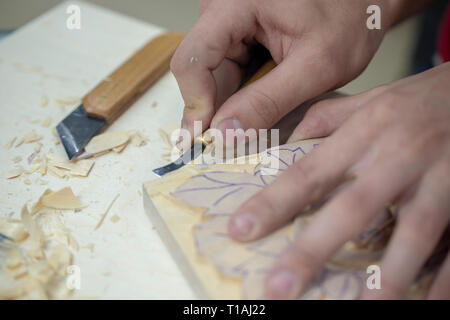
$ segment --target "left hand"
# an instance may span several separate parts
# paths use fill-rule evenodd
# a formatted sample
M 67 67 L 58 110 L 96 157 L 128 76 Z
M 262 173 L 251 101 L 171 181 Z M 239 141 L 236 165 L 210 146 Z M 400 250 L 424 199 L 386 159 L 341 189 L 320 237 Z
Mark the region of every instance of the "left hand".
M 392 83 L 355 96 L 321 101 L 311 108 L 294 132 L 292 139 L 303 139 L 332 135 L 309 154 L 294 164 L 274 182 L 250 199 L 239 208 L 230 221 L 229 230 L 232 237 L 240 241 L 250 241 L 263 237 L 290 221 L 306 206 L 319 201 L 350 176 L 356 177 L 352 182 L 323 206 L 306 229 L 276 263 L 265 282 L 266 298 L 297 298 L 330 257 L 348 241 L 353 239 L 389 204 L 395 202 L 399 211 L 396 227 L 381 263 L 381 290 L 365 290 L 362 298 L 396 299 L 404 296 L 424 263 L 432 252 L 449 223 L 450 215 L 450 62 L 421 74 Z M 450 255 L 448 255 L 436 276 L 429 293 L 429 298 L 450 298 Z

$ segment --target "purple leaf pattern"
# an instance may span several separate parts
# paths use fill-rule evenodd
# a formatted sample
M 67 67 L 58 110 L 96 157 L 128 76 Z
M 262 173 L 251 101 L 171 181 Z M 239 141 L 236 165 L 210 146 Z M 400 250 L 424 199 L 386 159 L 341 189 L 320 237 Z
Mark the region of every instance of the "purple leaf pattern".
M 263 287 L 264 279 L 271 266 L 280 255 L 292 242 L 294 234 L 300 234 L 308 222 L 307 217 L 300 216 L 290 225 L 258 241 L 246 244 L 238 243 L 230 239 L 227 230 L 227 224 L 232 213 L 245 201 L 274 180 L 276 176 L 283 172 L 291 165 L 303 157 L 318 144 L 313 141 L 304 141 L 301 145 L 290 147 L 281 147 L 266 153 L 265 159 L 255 166 L 253 174 L 221 171 L 207 172 L 193 177 L 172 193 L 173 197 L 191 205 L 206 209 L 205 216 L 210 217 L 207 221 L 197 225 L 194 235 L 195 245 L 199 254 L 210 260 L 224 276 L 242 277 L 242 296 L 246 299 L 258 299 L 263 297 Z M 366 253 L 362 254 L 363 259 L 358 261 L 358 253 L 343 254 L 344 260 L 351 258 L 352 263 L 356 261 L 358 266 L 338 266 L 341 260 L 337 254 L 337 260 L 326 265 L 313 282 L 301 299 L 354 299 L 358 297 L 366 283 L 366 268 L 369 263 L 363 263 L 373 259 L 374 255 Z

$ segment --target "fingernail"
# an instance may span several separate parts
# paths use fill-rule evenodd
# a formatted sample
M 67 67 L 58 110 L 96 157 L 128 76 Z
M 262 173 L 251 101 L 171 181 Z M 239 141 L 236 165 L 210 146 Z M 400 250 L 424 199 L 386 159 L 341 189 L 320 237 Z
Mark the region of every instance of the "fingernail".
M 238 233 L 243 236 L 248 236 L 246 235 L 250 234 L 254 227 L 255 223 L 255 217 L 251 214 L 241 214 L 232 219 L 232 223 L 233 229 Z
M 235 119 L 226 119 L 219 123 L 218 127 L 216 128 L 221 131 L 225 141 L 226 145 L 233 145 L 234 143 L 234 135 L 231 139 L 227 139 L 227 130 L 231 130 L 236 131 L 234 130 L 240 129 L 244 130 L 242 123 L 239 120 Z
M 293 273 L 287 270 L 283 270 L 278 272 L 269 278 L 267 285 L 270 289 L 271 293 L 276 295 L 276 297 L 281 298 L 292 298 L 293 294 L 294 294 L 294 290 L 297 286 L 296 282 L 296 278 Z

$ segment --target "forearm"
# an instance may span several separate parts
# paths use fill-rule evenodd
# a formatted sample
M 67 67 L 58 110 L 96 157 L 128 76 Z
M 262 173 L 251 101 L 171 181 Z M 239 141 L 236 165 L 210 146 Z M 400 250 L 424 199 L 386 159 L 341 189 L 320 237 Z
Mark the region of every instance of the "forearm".
M 390 26 L 393 26 L 421 11 L 435 0 L 415 0 L 413 1 L 409 0 L 388 0 L 390 8 Z

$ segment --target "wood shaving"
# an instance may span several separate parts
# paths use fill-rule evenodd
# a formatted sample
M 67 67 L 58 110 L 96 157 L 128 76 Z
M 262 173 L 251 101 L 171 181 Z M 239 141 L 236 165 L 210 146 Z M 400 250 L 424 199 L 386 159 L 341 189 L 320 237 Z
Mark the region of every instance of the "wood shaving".
M 7 236 L 12 239 L 13 239 L 15 243 L 19 243 L 25 240 L 29 237 L 29 234 L 26 232 L 24 227 L 21 221 L 19 220 L 12 219 L 0 218 L 0 233 Z
M 67 245 L 62 245 L 49 239 L 46 239 L 45 251 L 43 246 L 31 249 L 28 249 L 22 246 L 8 251 L 6 258 L 6 272 L 0 274 L 2 281 L 2 285 L 0 288 L 0 299 L 63 299 L 69 297 L 71 291 L 68 290 L 66 284 L 66 268 L 72 264 L 72 255 L 67 248 Z M 32 240 L 28 241 L 32 244 Z M 3 286 L 4 283 L 8 285 Z
M 161 129 L 158 130 L 158 131 L 161 138 L 164 143 L 172 149 L 173 147 L 173 145 L 167 132 Z
M 16 140 L 17 138 L 18 137 L 14 137 L 3 147 L 7 150 L 9 150 L 12 146 Z
M 36 144 L 34 148 L 34 152 L 36 153 L 40 153 L 41 150 L 43 145 L 43 144 L 39 142 L 37 143 Z
M 65 171 L 61 170 L 56 167 L 52 166 L 48 166 L 48 171 L 55 176 L 60 178 L 62 179 L 66 177 L 67 175 L 67 173 Z
M 112 223 L 115 223 L 119 221 L 120 219 L 120 217 L 116 215 L 115 215 L 111 217 L 110 220 Z
M 70 162 L 54 158 L 52 155 L 48 155 L 49 161 L 49 165 L 60 169 L 68 170 L 71 175 L 76 176 L 83 177 L 87 177 L 89 174 L 95 162 L 92 160 L 85 159 L 76 161 L 77 162 Z
M 29 179 L 25 179 L 24 182 L 26 185 L 31 185 L 31 180 Z
M 33 215 L 40 211 L 41 211 L 46 208 L 42 201 L 43 197 L 48 195 L 52 193 L 53 192 L 49 189 L 46 189 L 43 193 L 39 198 L 37 202 L 33 205 L 31 211 L 31 215 Z
M 17 148 L 18 147 L 24 143 L 27 144 L 32 143 L 38 141 L 42 139 L 42 136 L 37 135 L 34 131 L 32 131 L 26 135 L 17 143 L 15 147 Z
M 131 144 L 134 146 L 139 147 L 144 146 L 147 144 L 148 140 L 148 138 L 144 136 L 139 132 L 138 132 L 134 134 L 131 139 Z
M 110 210 L 114 203 L 120 195 L 121 194 L 117 194 L 113 200 L 112 201 L 107 208 L 105 212 L 102 216 L 102 217 L 94 229 L 95 230 L 99 229 L 103 223 L 107 215 L 107 214 Z
M 41 163 L 41 167 L 40 170 L 41 176 L 42 176 L 46 175 L 47 171 L 47 157 L 44 157 L 44 158 Z
M 44 119 L 41 125 L 43 127 L 47 128 L 51 125 L 52 119 L 50 117 L 46 117 L 48 118 Z
M 32 217 L 27 208 L 26 205 L 24 205 L 21 212 L 21 216 L 22 222 L 26 231 L 27 231 L 30 236 L 31 240 L 36 244 L 41 245 L 43 238 L 41 231 Z
M 22 168 L 19 168 L 15 169 L 5 173 L 4 176 L 5 179 L 13 179 L 18 177 L 22 174 L 24 170 Z
M 47 96 L 42 96 L 41 101 L 41 107 L 46 107 L 48 104 L 49 100 Z
M 72 189 L 70 187 L 66 187 L 58 191 L 53 192 L 43 195 L 41 201 L 42 205 L 49 208 L 58 209 L 73 209 L 85 207 L 85 205 L 79 201 L 77 197 L 73 193 Z
M 128 132 L 106 132 L 108 133 L 101 134 L 96 136 L 86 145 L 85 150 L 88 154 L 95 154 L 110 150 L 114 148 L 122 145 L 128 142 L 130 136 Z
M 27 174 L 31 174 L 38 170 L 40 168 L 40 164 L 36 164 L 29 169 L 24 172 Z
M 18 162 L 22 161 L 22 157 L 18 156 L 17 155 L 14 159 L 13 157 L 13 162 L 16 163 L 20 163 Z
M 60 106 L 66 106 L 73 105 L 81 103 L 81 99 L 78 97 L 66 97 L 64 98 L 56 99 L 55 102 L 57 104 Z
M 125 148 L 128 144 L 128 142 L 127 142 L 122 145 L 116 147 L 112 149 L 113 151 L 117 153 L 121 153 Z

